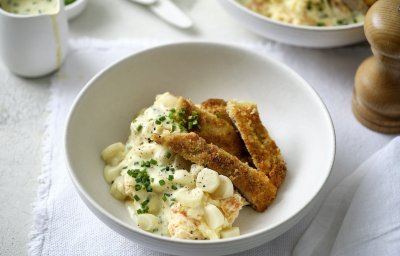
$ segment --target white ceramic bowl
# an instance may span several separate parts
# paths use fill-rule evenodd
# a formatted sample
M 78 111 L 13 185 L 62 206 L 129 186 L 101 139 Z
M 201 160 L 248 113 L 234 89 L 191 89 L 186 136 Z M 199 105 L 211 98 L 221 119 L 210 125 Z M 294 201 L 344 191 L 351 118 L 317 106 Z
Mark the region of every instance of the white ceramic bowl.
M 65 6 L 65 12 L 66 10 L 68 20 L 71 20 L 75 18 L 83 12 L 87 5 L 87 0 L 76 0 L 76 1 L 70 4 Z
M 95 76 L 80 93 L 72 108 L 67 123 L 65 138 L 66 156 L 71 177 L 82 199 L 98 218 L 118 233 L 136 242 L 155 250 L 178 255 L 222 255 L 246 250 L 260 245 L 278 236 L 296 224 L 309 210 L 313 201 L 323 186 L 330 172 L 334 160 L 335 144 L 334 131 L 328 111 L 316 93 L 301 77 L 285 66 L 257 53 L 235 46 L 201 42 L 168 44 L 134 54 L 112 65 Z M 196 103 L 209 98 L 216 98 L 249 100 L 257 103 L 263 121 L 280 147 L 288 168 L 287 178 L 280 190 L 277 198 L 267 211 L 259 214 L 248 207 L 242 211 L 236 223 L 240 227 L 242 235 L 235 238 L 213 241 L 199 241 L 177 240 L 166 237 L 162 237 L 143 231 L 135 226 L 123 204 L 112 197 L 109 192 L 109 186 L 103 178 L 103 164 L 99 153 L 111 143 L 127 140 L 131 120 L 138 111 L 152 104 L 156 95 L 167 91 L 190 98 Z
M 352 24 L 348 25 L 329 27 L 306 26 L 298 25 L 294 25 L 287 23 L 276 21 L 250 10 L 238 2 L 238 0 L 219 0 L 220 4 L 225 8 L 227 12 L 241 24 L 249 30 L 255 33 L 272 40 L 291 45 L 315 48 L 327 48 L 338 47 L 358 43 L 365 40 L 365 36 L 363 27 L 363 23 Z

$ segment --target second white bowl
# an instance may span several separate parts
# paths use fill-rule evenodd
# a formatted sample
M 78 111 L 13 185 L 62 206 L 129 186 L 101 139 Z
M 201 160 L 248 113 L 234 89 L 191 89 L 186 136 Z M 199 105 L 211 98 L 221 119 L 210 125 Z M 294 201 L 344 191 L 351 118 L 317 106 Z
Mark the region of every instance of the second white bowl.
M 255 33 L 272 40 L 291 45 L 298 46 L 316 48 L 325 48 L 338 47 L 358 43 L 366 40 L 364 32 L 363 23 L 329 27 L 306 26 L 298 25 L 294 25 L 287 23 L 276 21 L 250 10 L 238 2 L 238 0 L 219 0 L 220 3 L 232 17 L 236 19 L 239 23 L 249 30 Z

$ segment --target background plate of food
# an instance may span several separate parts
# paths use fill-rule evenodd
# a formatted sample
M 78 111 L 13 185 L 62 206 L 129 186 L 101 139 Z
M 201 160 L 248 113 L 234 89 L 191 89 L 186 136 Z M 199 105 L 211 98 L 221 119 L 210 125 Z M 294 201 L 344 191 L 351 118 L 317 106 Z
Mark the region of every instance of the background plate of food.
M 71 20 L 75 18 L 81 14 L 83 12 L 87 5 L 87 0 L 64 0 L 65 12 L 66 10 L 68 20 Z
M 333 126 L 327 109 L 315 91 L 298 75 L 287 67 L 260 54 L 237 46 L 200 42 L 163 45 L 134 54 L 110 66 L 91 79 L 78 96 L 71 110 L 65 131 L 65 152 L 71 178 L 83 200 L 96 216 L 112 229 L 131 240 L 158 251 L 181 255 L 223 255 L 247 250 L 271 240 L 289 229 L 307 214 L 330 174 L 335 152 L 335 139 Z
M 267 38 L 286 44 L 305 47 L 320 48 L 338 47 L 358 43 L 364 41 L 365 37 L 363 27 L 364 17 L 369 7 L 375 1 L 363 0 L 280 0 L 276 1 L 268 0 L 219 0 L 220 3 L 232 17 L 249 30 Z

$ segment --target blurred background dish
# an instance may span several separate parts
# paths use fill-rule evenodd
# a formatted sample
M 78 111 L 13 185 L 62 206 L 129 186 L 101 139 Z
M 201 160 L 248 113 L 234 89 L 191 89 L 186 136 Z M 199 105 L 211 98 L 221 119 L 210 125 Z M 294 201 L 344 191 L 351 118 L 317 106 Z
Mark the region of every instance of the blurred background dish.
M 80 93 L 73 105 L 67 121 L 65 132 L 65 150 L 70 176 L 82 199 L 96 216 L 113 230 L 134 241 L 155 250 L 177 255 L 223 255 L 243 251 L 260 245 L 275 238 L 293 226 L 308 213 L 330 174 L 335 154 L 335 136 L 330 116 L 324 104 L 310 85 L 289 68 L 271 59 L 252 51 L 231 44 L 197 43 L 179 43 L 163 45 L 134 54 L 110 66 L 91 79 Z M 109 186 L 103 176 L 104 164 L 100 157 L 100 152 L 107 146 L 117 141 L 126 142 L 130 124 L 134 115 L 143 108 L 151 105 L 156 95 L 167 91 L 189 98 L 198 103 L 209 98 L 240 99 L 255 102 L 260 110 L 261 119 L 280 148 L 288 167 L 287 177 L 279 192 L 276 200 L 264 213 L 258 213 L 248 207 L 242 210 L 235 224 L 240 227 L 241 233 L 239 237 L 217 240 L 183 240 L 160 236 L 141 230 L 130 218 L 123 203 L 114 199 L 109 191 Z
M 354 44 L 364 41 L 365 37 L 363 28 L 362 15 L 358 15 L 354 21 L 347 19 L 337 19 L 329 22 L 339 25 L 325 27 L 327 20 L 315 22 L 316 26 L 292 24 L 286 22 L 274 20 L 263 15 L 246 7 L 238 0 L 219 0 L 220 4 L 224 7 L 226 11 L 242 25 L 251 31 L 269 39 L 291 45 L 297 46 L 317 48 L 326 48 L 337 47 Z
M 368 8 L 367 4 L 362 0 L 306 0 L 280 0 L 276 1 L 268 0 L 238 0 L 242 5 L 253 11 L 271 19 L 295 25 L 318 26 L 324 27 L 345 25 L 358 23 L 363 21 Z
M 65 5 L 65 12 L 66 10 L 68 20 L 71 20 L 75 18 L 82 13 L 82 11 L 86 8 L 87 2 L 87 0 L 63 0 Z

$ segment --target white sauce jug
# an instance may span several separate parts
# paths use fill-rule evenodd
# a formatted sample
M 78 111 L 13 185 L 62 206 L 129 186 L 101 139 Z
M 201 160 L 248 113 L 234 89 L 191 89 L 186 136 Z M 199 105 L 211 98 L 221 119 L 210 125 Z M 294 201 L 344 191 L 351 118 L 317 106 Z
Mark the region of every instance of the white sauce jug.
M 46 75 L 58 69 L 61 65 L 67 53 L 68 47 L 68 25 L 66 16 L 64 10 L 64 0 L 0 0 L 0 52 L 3 61 L 10 71 L 18 75 L 25 77 L 37 77 Z

